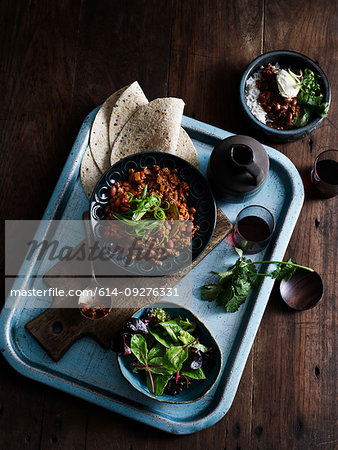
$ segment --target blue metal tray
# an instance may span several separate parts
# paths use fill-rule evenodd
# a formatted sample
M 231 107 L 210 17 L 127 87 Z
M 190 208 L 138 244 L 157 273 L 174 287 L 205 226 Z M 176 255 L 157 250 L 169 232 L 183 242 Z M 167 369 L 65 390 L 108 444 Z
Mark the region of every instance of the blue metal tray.
M 6 359 L 21 374 L 104 407 L 118 413 L 174 434 L 189 434 L 213 425 L 225 415 L 231 406 L 247 359 L 273 286 L 273 280 L 267 277 L 235 314 L 225 313 L 224 308 L 200 300 L 200 285 L 214 279 L 209 270 L 217 270 L 234 263 L 236 255 L 229 239 L 225 239 L 191 271 L 193 297 L 191 310 L 200 318 L 213 333 L 223 353 L 223 363 L 222 374 L 213 389 L 202 399 L 191 404 L 175 405 L 154 401 L 135 391 L 122 377 L 113 353 L 102 348 L 91 338 L 83 338 L 75 343 L 59 362 L 53 362 L 24 327 L 26 323 L 35 317 L 52 302 L 52 298 L 47 298 L 41 309 L 27 308 L 30 299 L 21 297 L 12 308 L 4 308 L 0 317 L 0 347 Z M 266 259 L 279 260 L 283 257 L 303 203 L 304 193 L 301 179 L 296 169 L 289 159 L 273 148 L 266 147 L 270 160 L 271 168 L 266 182 L 261 190 L 254 195 L 217 203 L 233 223 L 239 210 L 251 204 L 260 204 L 270 208 L 276 220 L 276 230 L 267 249 L 253 258 L 257 260 Z M 81 219 L 83 212 L 88 209 L 88 201 L 82 189 L 79 174 L 81 159 L 87 146 L 91 124 L 97 112 L 98 107 L 88 115 L 83 123 L 42 220 L 57 219 Z M 214 144 L 232 134 L 225 131 L 183 116 L 182 125 L 192 138 L 198 152 L 201 171 L 205 174 L 209 156 Z M 32 261 L 21 271 L 28 274 L 25 278 L 17 278 L 12 289 L 30 289 L 36 264 Z M 48 229 L 48 223 L 43 221 L 38 231 L 39 239 Z M 40 283 L 45 288 L 42 278 L 33 282 Z

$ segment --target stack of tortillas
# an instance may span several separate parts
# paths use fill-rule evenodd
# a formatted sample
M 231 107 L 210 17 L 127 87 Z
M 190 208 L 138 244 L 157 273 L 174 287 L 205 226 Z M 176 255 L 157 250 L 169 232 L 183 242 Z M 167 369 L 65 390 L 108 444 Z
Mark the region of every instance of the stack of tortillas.
M 166 152 L 180 156 L 198 168 L 198 159 L 196 150 L 190 138 L 181 125 L 184 103 L 180 98 L 158 98 L 149 103 L 138 83 L 134 82 L 111 95 L 104 103 L 98 112 L 92 125 L 89 142 L 81 164 L 81 182 L 88 199 L 102 174 L 112 165 L 121 159 L 132 154 L 148 151 Z

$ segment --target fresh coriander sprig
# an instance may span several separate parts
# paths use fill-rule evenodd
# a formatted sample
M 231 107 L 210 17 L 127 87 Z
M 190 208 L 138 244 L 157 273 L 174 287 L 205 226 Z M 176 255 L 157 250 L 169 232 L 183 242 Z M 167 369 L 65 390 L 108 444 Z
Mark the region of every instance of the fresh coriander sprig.
M 238 310 L 239 306 L 245 302 L 247 296 L 252 288 L 257 286 L 257 276 L 270 277 L 277 280 L 283 280 L 288 281 L 293 275 L 298 267 L 313 272 L 313 269 L 300 265 L 290 259 L 286 261 L 262 261 L 254 262 L 244 257 L 242 250 L 236 248 L 239 257 L 234 265 L 229 268 L 226 272 L 212 272 L 219 276 L 218 283 L 202 286 L 202 299 L 209 301 L 216 300 L 218 305 L 223 305 L 227 312 L 234 312 Z M 271 273 L 258 273 L 256 267 L 259 264 L 277 264 L 277 268 Z
M 304 71 L 304 75 L 299 83 L 300 91 L 297 97 L 298 103 L 301 107 L 301 113 L 294 118 L 294 125 L 297 127 L 301 127 L 306 125 L 315 114 L 321 117 L 326 117 L 330 103 L 323 102 L 323 95 L 320 84 L 317 80 L 321 77 L 319 75 L 315 75 L 313 71 L 307 68 Z

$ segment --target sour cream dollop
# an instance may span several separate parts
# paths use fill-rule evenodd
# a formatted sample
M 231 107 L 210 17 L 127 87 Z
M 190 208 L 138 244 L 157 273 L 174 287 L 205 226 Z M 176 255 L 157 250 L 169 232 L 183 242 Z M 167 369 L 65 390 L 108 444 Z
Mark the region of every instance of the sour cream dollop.
M 295 97 L 299 94 L 300 87 L 298 83 L 290 74 L 290 73 L 283 69 L 279 69 L 276 75 L 276 77 L 277 83 L 280 94 L 284 97 Z

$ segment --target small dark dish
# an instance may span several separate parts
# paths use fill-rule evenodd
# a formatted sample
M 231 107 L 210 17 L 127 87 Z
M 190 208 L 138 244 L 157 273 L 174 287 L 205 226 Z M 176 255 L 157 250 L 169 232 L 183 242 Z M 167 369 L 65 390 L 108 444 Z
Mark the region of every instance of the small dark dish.
M 110 258 L 115 264 L 131 273 L 141 275 L 162 276 L 178 272 L 195 260 L 201 255 L 207 246 L 213 234 L 217 216 L 215 200 L 205 178 L 197 169 L 182 158 L 167 153 L 157 152 L 145 152 L 126 157 L 119 161 L 108 169 L 106 173 L 101 177 L 92 194 L 90 205 L 90 217 L 93 233 L 100 246 L 108 251 Z M 187 182 L 189 186 L 189 202 L 196 210 L 194 223 L 199 227 L 192 240 L 192 248 L 188 250 L 190 255 L 184 254 L 178 258 L 169 258 L 164 266 L 159 266 L 148 260 L 145 264 L 136 260 L 126 263 L 119 253 L 109 252 L 109 247 L 102 237 L 100 227 L 105 215 L 105 208 L 109 201 L 109 190 L 117 181 L 125 181 L 129 175 L 129 169 L 139 170 L 143 167 L 157 165 L 162 168 L 167 167 L 171 169 L 177 169 L 177 174 L 180 179 Z
M 291 67 L 293 71 L 299 69 L 303 71 L 307 68 L 311 69 L 315 74 L 320 76 L 320 82 L 323 95 L 323 101 L 330 104 L 331 98 L 331 93 L 329 83 L 325 74 L 319 66 L 312 60 L 306 56 L 296 52 L 290 51 L 284 51 L 280 50 L 266 53 L 258 57 L 253 61 L 249 65 L 242 76 L 240 84 L 240 103 L 244 115 L 254 129 L 261 135 L 273 142 L 281 143 L 292 142 L 304 138 L 315 130 L 323 120 L 323 117 L 317 117 L 313 120 L 303 127 L 286 130 L 279 130 L 268 126 L 259 121 L 250 111 L 245 100 L 245 88 L 247 79 L 263 66 L 264 67 L 270 63 L 274 66 L 277 62 L 283 68 Z
M 281 297 L 290 308 L 301 311 L 313 308 L 322 298 L 324 291 L 323 283 L 320 275 L 316 272 L 311 272 L 305 269 L 297 269 L 296 271 L 289 281 L 281 280 L 279 289 Z

